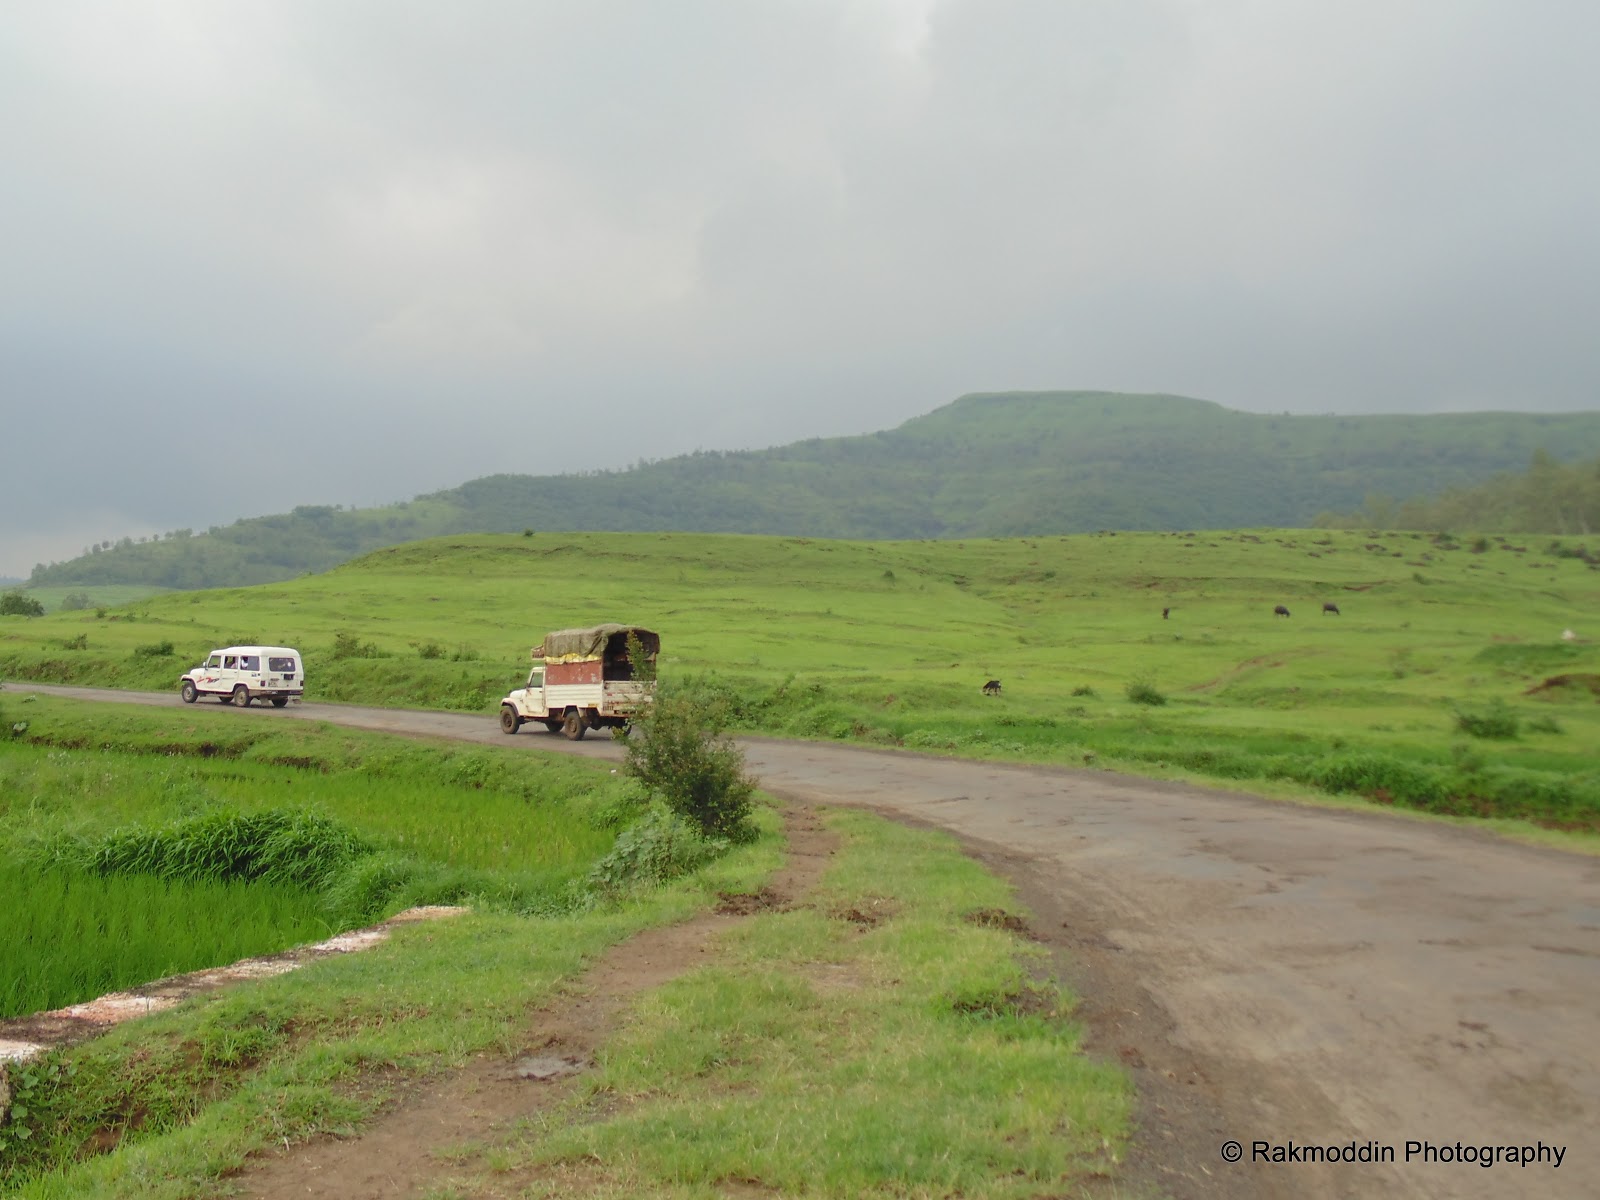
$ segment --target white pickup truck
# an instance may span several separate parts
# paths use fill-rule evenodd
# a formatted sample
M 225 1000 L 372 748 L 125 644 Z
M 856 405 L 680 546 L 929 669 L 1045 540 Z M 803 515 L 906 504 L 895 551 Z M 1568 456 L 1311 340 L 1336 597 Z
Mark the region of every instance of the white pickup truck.
M 576 741 L 593 728 L 625 729 L 654 698 L 654 667 L 660 644 L 659 635 L 637 626 L 604 624 L 590 628 L 553 631 L 532 652 L 534 663 L 525 686 L 509 693 L 501 702 L 500 725 L 505 734 L 516 734 L 524 721 L 535 721 Z M 636 664 L 630 658 L 630 644 L 642 652 L 645 662 Z

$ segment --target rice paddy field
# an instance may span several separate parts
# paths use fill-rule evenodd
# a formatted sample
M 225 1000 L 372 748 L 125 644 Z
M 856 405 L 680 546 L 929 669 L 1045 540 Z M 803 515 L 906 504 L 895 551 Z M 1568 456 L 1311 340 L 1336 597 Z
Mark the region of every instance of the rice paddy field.
M 10 706 L 36 733 L 0 742 L 0 910 L 9 914 L 0 947 L 0 1018 L 55 1008 L 169 975 L 288 948 L 383 918 L 411 904 L 472 902 L 514 912 L 557 911 L 571 903 L 577 884 L 614 843 L 622 787 L 608 772 L 578 762 L 537 763 L 502 750 L 422 746 L 378 735 L 304 727 L 228 728 L 217 713 L 104 711 L 102 706 L 42 698 Z

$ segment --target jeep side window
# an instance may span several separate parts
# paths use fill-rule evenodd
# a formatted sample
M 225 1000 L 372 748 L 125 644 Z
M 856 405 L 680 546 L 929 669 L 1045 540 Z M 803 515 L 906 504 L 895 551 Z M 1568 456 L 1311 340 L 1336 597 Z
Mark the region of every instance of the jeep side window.
M 240 669 L 246 671 L 254 672 L 260 670 L 260 660 L 258 655 L 240 655 Z
M 530 674 L 527 686 L 530 688 L 542 688 L 544 685 L 544 667 L 533 668 Z
M 237 665 L 237 657 L 233 655 L 228 655 L 224 657 L 223 664 L 224 669 L 236 669 Z

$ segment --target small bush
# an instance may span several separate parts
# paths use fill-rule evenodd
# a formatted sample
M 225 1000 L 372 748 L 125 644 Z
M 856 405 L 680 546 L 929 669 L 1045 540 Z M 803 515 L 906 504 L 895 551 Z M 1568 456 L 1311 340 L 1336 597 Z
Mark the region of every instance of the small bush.
M 445 654 L 444 648 L 436 642 L 428 641 L 417 646 L 419 657 L 426 660 L 435 660 L 443 658 Z
M 134 657 L 148 659 L 170 657 L 175 654 L 174 642 L 167 640 L 156 643 L 145 644 L 135 647 L 132 653 Z
M 80 633 L 75 637 L 63 640 L 61 644 L 63 649 L 70 650 L 82 650 L 87 648 L 88 644 L 87 633 Z
M 62 611 L 81 611 L 93 607 L 93 600 L 85 593 L 81 592 L 70 594 L 63 599 L 60 606 Z
M 1150 706 L 1159 706 L 1167 704 L 1167 697 L 1148 681 L 1136 680 L 1128 684 L 1125 689 L 1126 698 L 1133 703 Z
M 348 659 L 371 659 L 390 657 L 371 642 L 362 642 L 357 635 L 348 631 L 337 631 L 335 635 L 330 657 L 335 660 Z
M 1074 697 L 1088 697 L 1093 698 L 1098 696 L 1096 689 L 1089 685 L 1079 685 L 1072 690 L 1071 695 Z
M 649 887 L 693 871 L 727 848 L 726 840 L 703 838 L 689 822 L 662 806 L 654 806 L 619 835 L 612 851 L 591 869 L 586 882 L 590 892 L 605 896 L 616 896 L 638 888 Z
M 718 709 L 681 690 L 659 688 L 649 713 L 639 721 L 640 735 L 626 741 L 625 771 L 671 811 L 687 820 L 706 837 L 745 841 L 755 833 L 749 821 L 755 784 L 744 772 L 743 752 L 724 734 L 724 722 Z
M 1555 734 L 1563 733 L 1564 729 L 1554 716 L 1542 714 L 1527 720 L 1525 727 L 1532 732 Z
M 1513 739 L 1517 737 L 1520 723 L 1514 712 L 1501 699 L 1495 699 L 1485 710 L 1477 711 L 1457 710 L 1455 718 L 1456 728 L 1467 735 L 1482 739 Z

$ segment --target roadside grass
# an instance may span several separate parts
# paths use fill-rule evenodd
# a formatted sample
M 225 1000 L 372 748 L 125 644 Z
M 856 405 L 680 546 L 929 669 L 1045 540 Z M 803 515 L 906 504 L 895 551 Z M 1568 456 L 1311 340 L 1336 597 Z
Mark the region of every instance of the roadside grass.
M 445 538 L 382 550 L 322 575 L 258 588 L 151 596 L 99 619 L 85 612 L 0 620 L 0 672 L 12 677 L 172 690 L 177 674 L 218 643 L 260 639 L 298 644 L 308 655 L 308 698 L 491 712 L 500 694 L 525 676 L 528 649 L 546 629 L 605 619 L 637 620 L 663 632 L 662 672 L 725 700 L 734 730 L 992 758 L 1158 772 L 1172 769 L 1267 789 L 1287 756 L 1304 786 L 1325 788 L 1317 763 L 1332 756 L 1365 754 L 1393 761 L 1354 792 L 1379 802 L 1483 816 L 1516 816 L 1557 828 L 1600 830 L 1592 798 L 1600 752 L 1600 640 L 1583 618 L 1600 609 L 1600 576 L 1562 542 L 1384 532 L 1263 530 L 888 543 L 707 535 L 550 534 Z M 1483 715 L 1507 716 L 1517 736 L 1488 741 L 1472 736 Z M 1486 765 L 1461 792 L 1460 742 L 1476 745 Z M 1127 699 L 1134 682 L 1167 698 L 1159 708 Z M 169 641 L 176 651 L 165 659 L 137 653 Z M 1002 696 L 979 694 L 987 678 L 1003 681 Z M 1322 615 L 1324 600 L 1337 600 L 1343 615 Z M 1296 615 L 1272 617 L 1281 602 Z
M 1008 926 L 1022 920 L 1009 887 L 968 859 L 946 835 L 907 829 L 860 812 L 833 812 L 826 819 L 844 840 L 819 891 L 802 907 L 759 914 L 726 935 L 717 961 L 640 999 L 580 1095 L 564 1108 L 532 1118 L 508 1141 L 477 1144 L 459 1158 L 460 1176 L 442 1194 L 480 1194 L 486 1186 L 527 1196 L 705 1196 L 730 1180 L 753 1192 L 821 1196 L 1035 1197 L 1114 1175 L 1128 1135 L 1132 1090 L 1122 1072 L 1083 1057 L 1068 994 L 1036 973 L 1041 955 Z
M 762 811 L 760 838 L 688 878 L 606 909 L 555 918 L 484 912 L 397 929 L 387 943 L 367 952 L 323 960 L 290 974 L 194 997 L 172 1011 L 117 1027 L 99 1038 L 49 1054 L 34 1069 L 60 1068 L 62 1081 L 31 1097 L 30 1140 L 0 1158 L 0 1192 L 20 1200 L 72 1200 L 109 1195 L 167 1200 L 216 1194 L 220 1180 L 242 1169 L 248 1156 L 322 1134 L 349 1134 L 387 1102 L 413 1091 L 420 1079 L 485 1054 L 507 1056 L 523 1046 L 528 1014 L 549 1001 L 600 952 L 643 928 L 684 919 L 713 901 L 719 891 L 756 891 L 781 859 L 774 814 Z

